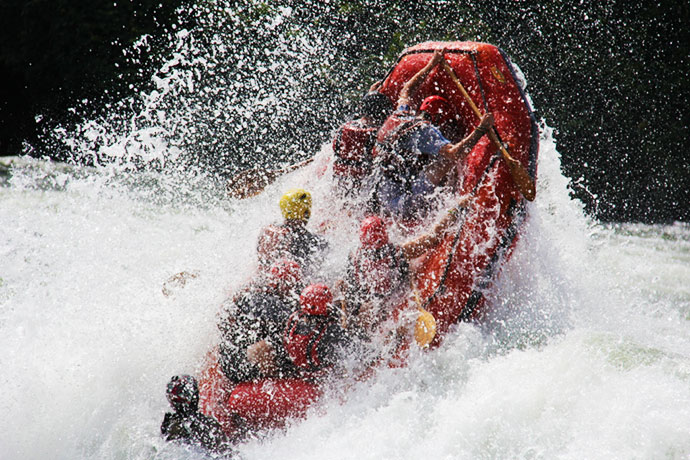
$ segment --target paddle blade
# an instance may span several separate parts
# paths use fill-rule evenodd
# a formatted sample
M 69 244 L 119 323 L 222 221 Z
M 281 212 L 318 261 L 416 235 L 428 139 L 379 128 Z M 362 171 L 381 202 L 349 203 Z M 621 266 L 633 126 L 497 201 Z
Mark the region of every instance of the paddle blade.
M 274 171 L 255 168 L 240 172 L 228 181 L 226 185 L 226 190 L 231 198 L 243 199 L 255 196 L 262 192 L 264 188 L 275 180 L 275 175 Z
M 196 279 L 199 275 L 198 271 L 183 271 L 172 276 L 163 284 L 162 291 L 163 295 L 167 297 L 171 295 L 179 289 L 183 288 L 187 283 L 190 279 Z
M 415 340 L 420 347 L 427 347 L 432 341 L 436 334 L 436 321 L 433 315 L 426 310 L 419 308 L 419 315 L 416 321 L 414 333 Z
M 504 154 L 504 158 L 508 165 L 512 177 L 518 189 L 525 198 L 529 201 L 534 201 L 536 194 L 535 185 L 526 169 L 516 160 Z

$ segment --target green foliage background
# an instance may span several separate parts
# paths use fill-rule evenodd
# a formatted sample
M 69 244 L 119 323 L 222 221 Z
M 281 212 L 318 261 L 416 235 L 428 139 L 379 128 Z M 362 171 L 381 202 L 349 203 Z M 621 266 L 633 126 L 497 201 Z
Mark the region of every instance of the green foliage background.
M 475 1 L 421 0 L 414 2 L 386 0 L 334 1 L 173 1 L 162 3 L 144 0 L 111 2 L 54 0 L 0 1 L 0 71 L 7 77 L 0 93 L 0 154 L 18 154 L 23 140 L 34 146 L 33 153 L 64 158 L 62 149 L 41 145 L 41 127 L 68 124 L 112 110 L 113 104 L 130 96 L 135 107 L 139 94 L 151 90 L 151 77 L 173 51 L 174 33 L 185 28 L 193 32 L 198 49 L 209 50 L 221 43 L 232 49 L 213 66 L 190 73 L 195 81 L 195 93 L 166 103 L 169 111 L 189 113 L 184 121 L 195 129 L 172 141 L 189 153 L 189 160 L 227 174 L 250 165 L 295 161 L 314 152 L 349 114 L 365 89 L 388 70 L 404 47 L 426 40 L 483 40 L 501 46 L 525 74 L 537 113 L 555 130 L 564 171 L 572 180 L 573 193 L 585 202 L 588 210 L 602 220 L 661 222 L 690 219 L 690 164 L 685 153 L 690 136 L 690 4 L 668 0 L 630 3 L 624 0 L 607 0 L 602 2 L 494 0 Z M 280 111 L 241 106 L 263 92 L 281 94 Z M 286 38 L 320 45 L 295 58 L 285 43 Z M 254 69 L 271 67 L 271 59 L 295 70 L 293 82 L 283 70 L 259 73 Z M 279 24 L 269 23 L 284 9 L 290 9 Z M 144 45 L 131 46 L 147 33 Z
M 22 141 L 35 141 L 38 131 L 36 116 L 64 122 L 77 120 L 75 111 L 70 109 L 84 104 L 84 100 L 99 99 L 106 95 L 113 98 L 121 97 L 150 76 L 149 69 L 165 55 L 154 53 L 145 53 L 135 59 L 127 59 L 125 51 L 144 34 L 152 34 L 152 46 L 165 47 L 159 41 L 176 19 L 175 10 L 181 2 L 177 0 L 162 2 L 152 0 L 96 1 L 74 0 L 0 0 L 0 72 L 3 76 L 3 83 L 0 87 L 0 154 L 18 154 L 22 148 Z

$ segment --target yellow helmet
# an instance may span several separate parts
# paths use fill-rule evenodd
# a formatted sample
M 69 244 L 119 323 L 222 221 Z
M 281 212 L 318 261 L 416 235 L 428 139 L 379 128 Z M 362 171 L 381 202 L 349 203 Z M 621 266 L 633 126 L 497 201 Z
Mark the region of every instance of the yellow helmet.
M 283 217 L 287 220 L 300 220 L 307 221 L 310 217 L 312 201 L 310 192 L 303 189 L 292 189 L 285 193 L 281 198 L 279 203 Z

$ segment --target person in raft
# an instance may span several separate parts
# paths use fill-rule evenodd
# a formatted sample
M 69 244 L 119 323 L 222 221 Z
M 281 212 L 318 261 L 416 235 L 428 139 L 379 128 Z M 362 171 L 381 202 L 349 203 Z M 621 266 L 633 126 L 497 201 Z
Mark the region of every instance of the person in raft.
M 221 335 L 219 350 L 219 361 L 222 371 L 229 380 L 235 383 L 269 377 L 287 377 L 296 373 L 282 343 L 283 332 L 288 318 L 299 306 L 299 295 L 302 289 L 302 273 L 298 263 L 286 259 L 280 259 L 271 266 L 266 280 L 260 280 L 250 285 L 224 306 L 218 325 Z
M 306 287 L 301 293 L 299 309 L 289 317 L 284 334 L 284 346 L 293 364 L 301 370 L 303 375 L 307 375 L 314 378 L 325 375 L 325 371 L 333 366 L 340 359 L 347 348 L 350 340 L 340 321 L 340 313 L 335 307 L 331 291 L 325 284 L 316 283 Z
M 370 174 L 373 160 L 372 152 L 376 141 L 377 133 L 383 122 L 393 111 L 394 107 L 388 96 L 377 91 L 381 83 L 380 81 L 372 85 L 368 92 L 359 103 L 357 116 L 339 128 L 334 138 L 332 146 L 334 154 L 333 175 L 337 185 L 337 192 L 344 197 L 351 198 L 358 195 L 364 179 Z
M 310 193 L 302 188 L 288 190 L 281 198 L 279 204 L 284 221 L 280 224 L 271 224 L 260 231 L 257 247 L 258 258 L 260 271 L 265 272 L 277 259 L 286 258 L 297 262 L 305 273 L 314 273 L 323 260 L 324 253 L 328 246 L 326 240 L 307 229 L 307 224 L 311 216 L 312 198 Z
M 360 244 L 356 251 L 350 254 L 345 279 L 338 283 L 339 300 L 345 315 L 345 327 L 350 330 L 354 329 L 354 334 L 360 338 L 367 340 L 377 327 L 389 318 L 392 308 L 403 302 L 407 295 L 410 284 L 410 263 L 438 244 L 446 234 L 450 227 L 458 221 L 468 203 L 468 197 L 463 197 L 456 206 L 450 209 L 434 226 L 431 231 L 398 245 L 390 242 L 385 221 L 380 216 L 374 215 L 368 216 L 361 222 L 359 234 Z
M 214 453 L 227 453 L 232 452 L 229 440 L 217 420 L 202 413 L 198 410 L 199 400 L 199 393 L 198 384 L 195 378 L 189 375 L 173 376 L 167 385 L 166 396 L 174 412 L 166 412 L 161 427 L 161 433 L 165 440 L 184 444 L 200 446 Z
M 417 221 L 426 216 L 430 209 L 430 199 L 437 187 L 441 185 L 455 165 L 469 153 L 474 146 L 493 124 L 493 117 L 489 114 L 484 116 L 477 127 L 468 136 L 456 143 L 452 143 L 441 133 L 438 126 L 447 124 L 455 115 L 450 103 L 442 97 L 435 95 L 427 97 L 421 104 L 418 112 L 413 111 L 410 104 L 419 87 L 433 69 L 444 59 L 442 51 L 437 50 L 427 64 L 405 84 L 399 95 L 396 111 L 391 114 L 378 132 L 374 155 L 375 184 L 374 207 L 400 221 Z

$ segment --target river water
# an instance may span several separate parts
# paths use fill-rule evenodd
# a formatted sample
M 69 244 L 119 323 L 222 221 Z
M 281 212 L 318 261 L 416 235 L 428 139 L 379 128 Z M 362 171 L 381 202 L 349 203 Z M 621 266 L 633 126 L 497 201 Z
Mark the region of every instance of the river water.
M 176 30 L 170 38 L 169 55 L 154 75 L 151 88 L 113 106 L 101 120 L 85 120 L 73 133 L 60 128 L 53 133 L 74 156 L 99 166 L 79 167 L 28 158 L 2 159 L 0 169 L 0 459 L 199 459 L 204 453 L 165 443 L 158 434 L 167 405 L 164 389 L 172 374 L 197 374 L 207 351 L 217 342 L 216 317 L 221 302 L 249 277 L 256 265 L 255 244 L 260 227 L 279 219 L 278 198 L 289 187 L 302 186 L 314 194 L 313 227 L 329 221 L 327 236 L 331 249 L 323 275 L 328 281 L 337 276 L 356 239 L 356 222 L 340 214 L 330 186 L 330 170 L 322 167 L 331 147 L 324 145 L 313 164 L 280 179 L 260 195 L 241 201 L 225 198 L 222 181 L 192 161 L 179 161 L 196 149 L 228 153 L 223 144 L 265 135 L 280 161 L 291 161 L 295 149 L 284 145 L 274 128 L 300 129 L 300 119 L 291 115 L 296 100 L 313 121 L 334 116 L 310 91 L 323 87 L 317 77 L 327 66 L 336 66 L 341 37 L 329 38 L 312 25 L 292 26 L 297 12 L 283 7 L 250 25 L 258 30 L 262 53 L 244 42 L 256 34 L 247 28 L 246 15 L 235 14 L 235 2 L 218 2 L 214 15 L 201 3 L 195 20 L 199 30 Z M 512 256 L 487 293 L 487 315 L 481 323 L 460 324 L 435 351 L 414 350 L 407 368 L 383 369 L 373 378 L 326 397 L 304 421 L 238 447 L 242 459 L 629 459 L 690 458 L 690 225 L 651 226 L 638 224 L 603 225 L 586 216 L 581 203 L 571 198 L 551 129 L 542 122 L 536 200 L 528 205 L 528 217 Z M 183 271 L 194 276 L 162 293 L 167 279 Z M 305 139 L 315 130 L 302 121 Z M 134 48 L 150 47 L 146 36 Z
M 238 447 L 243 458 L 321 459 L 634 458 L 690 458 L 690 226 L 683 224 L 650 226 L 637 224 L 602 225 L 584 215 L 581 204 L 571 199 L 550 129 L 542 125 L 538 193 L 512 258 L 505 266 L 488 296 L 489 316 L 480 324 L 461 324 L 437 351 L 414 351 L 408 368 L 386 370 L 315 407 L 307 420 Z M 259 196 L 242 201 L 228 200 L 214 182 L 200 177 L 181 184 L 165 176 L 119 168 L 80 168 L 25 158 L 5 159 L 0 178 L 0 327 L 0 457 L 4 459 L 198 459 L 202 453 L 164 443 L 159 436 L 159 426 L 167 406 L 163 388 L 172 374 L 197 373 L 205 352 L 216 342 L 215 316 L 222 300 L 248 277 L 256 263 L 254 249 L 258 228 L 279 218 L 277 199 L 288 186 L 306 186 L 314 192 L 313 224 L 335 217 L 327 170 L 322 176 L 320 160 L 329 154 L 326 145 L 313 165 L 284 177 Z M 333 251 L 326 272 L 335 276 L 354 239 L 355 224 L 344 221 L 328 234 Z M 183 270 L 196 275 L 183 286 L 173 286 L 167 297 L 161 290 L 167 278 Z

